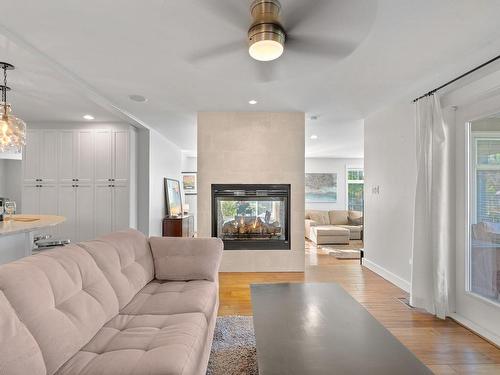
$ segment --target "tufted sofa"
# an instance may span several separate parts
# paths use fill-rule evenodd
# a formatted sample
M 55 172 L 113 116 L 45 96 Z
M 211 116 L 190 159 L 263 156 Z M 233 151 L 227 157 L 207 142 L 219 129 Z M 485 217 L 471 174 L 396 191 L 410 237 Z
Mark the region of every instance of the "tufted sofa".
M 218 307 L 218 281 L 217 276 L 223 245 L 219 239 L 147 238 L 138 231 L 129 230 L 111 234 L 95 240 L 48 251 L 0 266 L 0 375 L 80 375 L 89 374 L 125 375 L 146 374 L 150 375 L 205 374 L 208 361 Z

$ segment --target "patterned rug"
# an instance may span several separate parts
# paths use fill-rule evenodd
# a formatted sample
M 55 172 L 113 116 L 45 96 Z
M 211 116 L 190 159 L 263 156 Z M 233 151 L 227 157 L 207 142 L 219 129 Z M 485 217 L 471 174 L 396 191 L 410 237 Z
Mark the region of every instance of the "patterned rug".
M 338 259 L 359 259 L 360 257 L 360 250 L 358 249 L 339 249 L 328 246 L 321 245 L 321 250 L 325 251 L 328 255 L 336 257 Z
M 214 336 L 207 373 L 207 375 L 258 375 L 257 360 L 252 316 L 228 316 L 217 318 Z

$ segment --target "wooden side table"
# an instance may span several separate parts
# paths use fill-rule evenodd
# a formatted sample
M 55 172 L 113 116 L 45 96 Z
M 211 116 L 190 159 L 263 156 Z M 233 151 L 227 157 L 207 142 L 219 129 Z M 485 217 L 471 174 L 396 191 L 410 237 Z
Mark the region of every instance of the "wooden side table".
M 163 237 L 194 237 L 194 215 L 183 215 L 174 217 L 172 216 L 168 216 L 163 219 L 162 232 Z

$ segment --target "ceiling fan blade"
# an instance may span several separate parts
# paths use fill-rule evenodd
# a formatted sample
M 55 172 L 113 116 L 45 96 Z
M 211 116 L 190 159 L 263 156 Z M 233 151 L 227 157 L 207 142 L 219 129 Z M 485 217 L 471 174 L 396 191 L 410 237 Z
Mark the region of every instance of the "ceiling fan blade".
M 256 77 L 259 82 L 264 83 L 270 82 L 275 80 L 277 79 L 276 74 L 275 68 L 276 66 L 274 62 L 268 61 L 270 62 L 253 61 L 253 63 L 255 67 Z
M 285 29 L 288 33 L 292 32 L 295 28 L 299 27 L 302 23 L 307 21 L 312 22 L 311 19 L 314 15 L 319 14 L 330 4 L 331 4 L 331 0 L 307 0 L 305 1 L 297 1 L 295 5 L 291 4 L 286 6 L 288 7 L 283 10 L 283 22 Z
M 247 1 L 229 0 L 199 0 L 198 4 L 209 12 L 216 16 L 216 17 L 225 21 L 231 24 L 238 29 L 243 31 L 246 33 L 251 22 L 251 17 L 249 11 L 249 5 Z
M 303 35 L 299 36 L 291 35 L 287 35 L 285 43 L 285 51 L 289 51 L 295 53 L 300 53 L 331 58 L 342 58 L 348 56 L 356 49 L 357 45 L 354 43 L 333 38 L 325 38 L 318 36 L 307 36 Z
M 208 48 L 199 50 L 188 57 L 188 60 L 192 63 L 199 63 L 205 61 L 219 58 L 235 53 L 240 53 L 246 49 L 246 45 L 245 40 L 239 40 L 222 44 Z

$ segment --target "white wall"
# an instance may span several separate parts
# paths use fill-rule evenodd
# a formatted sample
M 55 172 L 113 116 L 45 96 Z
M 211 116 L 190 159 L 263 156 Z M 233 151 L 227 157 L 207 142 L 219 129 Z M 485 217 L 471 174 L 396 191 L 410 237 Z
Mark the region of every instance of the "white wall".
M 8 198 L 16 202 L 16 208 L 17 212 L 21 212 L 21 208 L 22 204 L 21 200 L 22 188 L 22 160 L 4 160 L 5 182 L 4 181 L 5 191 L 4 195 L 0 194 L 0 195 Z
M 312 202 L 304 204 L 306 210 L 312 209 L 315 210 L 331 210 L 336 209 L 343 210 L 347 208 L 347 196 L 346 192 L 347 186 L 346 175 L 348 167 L 357 168 L 363 168 L 363 158 L 353 158 L 349 159 L 343 158 L 305 158 L 305 173 L 337 173 L 337 202 L 333 203 L 324 203 Z
M 150 130 L 149 133 L 149 236 L 162 236 L 162 220 L 166 214 L 166 205 L 164 193 L 164 177 L 181 180 L 182 153 L 179 147 L 154 130 Z
M 304 271 L 304 159 L 305 118 L 304 113 L 290 112 L 285 113 L 247 112 L 213 113 L 204 112 L 198 114 L 198 232 L 201 237 L 211 236 L 211 185 L 215 183 L 272 184 L 291 184 L 291 250 L 224 250 L 221 271 L 226 272 Z
M 364 216 L 365 230 L 364 236 L 365 254 L 364 264 L 404 289 L 408 290 L 411 278 L 411 267 L 410 262 L 412 245 L 414 197 L 416 174 L 414 106 L 411 102 L 402 102 L 375 114 L 365 119 L 365 132 L 364 164 L 365 176 L 365 212 Z M 372 190 L 378 187 L 378 194 Z

